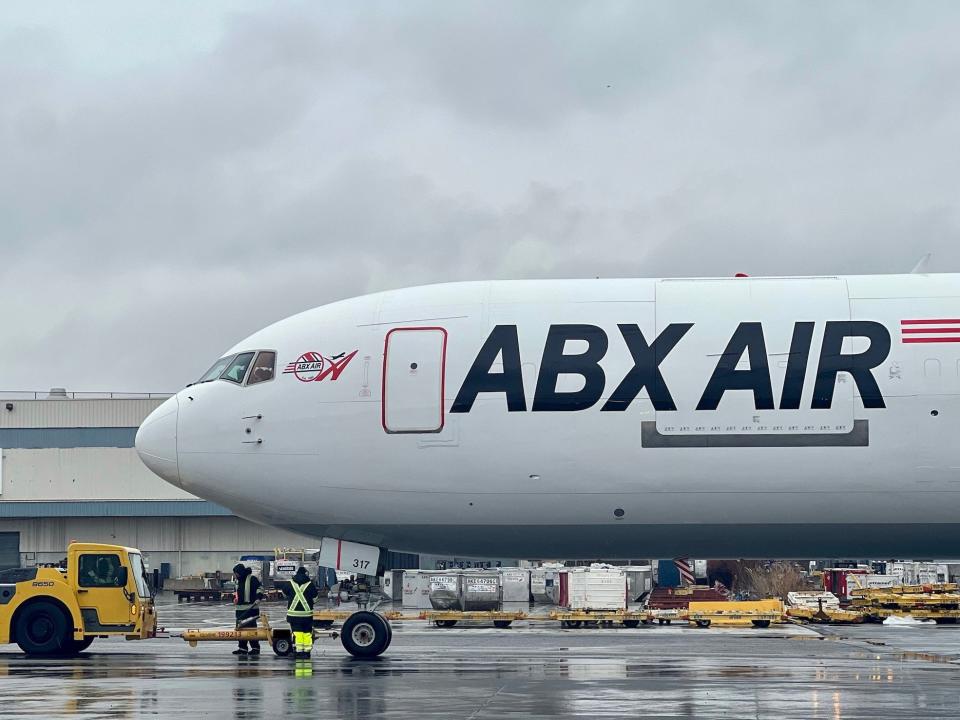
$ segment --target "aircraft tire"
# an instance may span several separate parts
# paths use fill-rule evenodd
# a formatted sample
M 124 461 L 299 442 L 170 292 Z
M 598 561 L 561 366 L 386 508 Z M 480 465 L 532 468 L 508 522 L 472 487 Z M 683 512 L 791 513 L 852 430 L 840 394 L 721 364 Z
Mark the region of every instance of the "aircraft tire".
M 510 627 L 513 621 L 507 620 L 497 620 L 493 622 L 495 628 L 506 629 Z
M 698 628 L 706 628 L 710 627 L 712 621 L 708 620 L 696 620 L 695 623 Z
M 754 627 L 764 629 L 762 628 L 767 628 L 771 625 L 770 620 L 753 620 L 752 623 Z
M 641 622 L 639 620 L 624 620 L 622 625 L 626 628 L 637 628 Z

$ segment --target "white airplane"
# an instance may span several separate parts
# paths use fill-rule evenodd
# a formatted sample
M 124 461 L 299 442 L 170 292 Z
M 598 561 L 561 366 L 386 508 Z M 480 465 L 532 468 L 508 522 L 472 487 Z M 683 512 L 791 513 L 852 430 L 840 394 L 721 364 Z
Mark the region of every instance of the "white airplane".
M 545 558 L 695 557 L 960 557 L 960 275 L 913 274 L 895 276 L 467 282 L 418 287 L 345 300 L 294 315 L 250 336 L 225 353 L 200 380 L 177 393 L 146 418 L 135 444 L 144 462 L 163 479 L 259 523 L 380 548 L 473 556 Z

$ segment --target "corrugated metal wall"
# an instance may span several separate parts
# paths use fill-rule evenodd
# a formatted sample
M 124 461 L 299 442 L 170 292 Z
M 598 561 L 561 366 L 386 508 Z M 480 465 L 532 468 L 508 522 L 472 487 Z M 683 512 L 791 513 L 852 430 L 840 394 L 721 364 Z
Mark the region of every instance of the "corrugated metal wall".
M 151 567 L 159 568 L 161 562 L 170 563 L 174 576 L 216 571 L 228 572 L 243 554 L 272 554 L 277 546 L 315 548 L 320 544 L 317 539 L 262 526 L 234 517 L 146 518 L 59 518 L 0 520 L 0 533 L 9 532 L 19 533 L 20 552 L 23 563 L 54 562 L 64 557 L 67 544 L 72 540 L 112 543 L 138 547 L 149 556 Z
M 3 449 L 3 485 L 0 489 L 0 501 L 13 500 L 126 500 L 195 499 L 195 497 L 159 478 L 146 468 L 132 448 L 72 448 L 68 449 Z
M 138 427 L 148 414 L 163 402 L 163 398 L 150 399 L 76 399 L 54 400 L 6 400 L 0 403 L 0 428 L 68 428 L 91 427 L 105 428 L 126 427 Z M 9 411 L 5 409 L 7 402 L 12 403 L 14 409 Z

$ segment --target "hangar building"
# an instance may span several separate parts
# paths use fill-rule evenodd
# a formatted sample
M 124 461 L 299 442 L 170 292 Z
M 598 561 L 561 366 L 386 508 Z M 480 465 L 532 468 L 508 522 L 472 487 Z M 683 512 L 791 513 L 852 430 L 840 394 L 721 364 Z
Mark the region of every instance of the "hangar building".
M 232 515 L 227 509 L 191 495 L 153 475 L 139 460 L 134 448 L 135 432 L 143 419 L 169 396 L 154 394 L 70 393 L 58 388 L 47 392 L 0 392 L 0 568 L 60 561 L 70 540 L 108 542 L 138 547 L 146 553 L 152 569 L 168 562 L 171 578 L 216 570 L 229 571 L 242 555 L 270 555 L 276 547 L 317 547 L 318 540 L 255 524 Z

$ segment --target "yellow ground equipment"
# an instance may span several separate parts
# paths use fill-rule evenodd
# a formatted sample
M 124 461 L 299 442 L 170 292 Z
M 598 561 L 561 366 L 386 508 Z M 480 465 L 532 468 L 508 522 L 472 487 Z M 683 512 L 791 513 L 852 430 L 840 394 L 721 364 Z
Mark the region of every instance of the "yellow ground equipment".
M 784 610 L 782 601 L 778 599 L 769 599 L 760 601 L 690 602 L 687 615 L 689 621 L 699 627 L 707 628 L 713 624 L 722 625 L 744 625 L 751 624 L 755 627 L 762 628 L 768 627 L 773 622 L 782 622 Z
M 478 611 L 427 611 L 420 613 L 419 618 L 434 623 L 437 627 L 452 628 L 460 621 L 491 622 L 497 628 L 509 628 L 513 621 L 524 619 L 526 614 L 521 612 Z
M 292 653 L 293 648 L 290 630 L 285 628 L 271 628 L 267 615 L 261 614 L 258 619 L 256 626 L 227 629 L 189 629 L 184 631 L 181 636 L 192 647 L 196 647 L 198 642 L 205 641 L 231 641 L 236 642 L 241 640 L 250 641 L 267 642 L 278 656 L 287 656 Z
M 917 619 L 932 619 L 939 623 L 957 623 L 960 619 L 960 592 L 957 584 L 951 583 L 926 585 L 909 585 L 878 589 L 858 589 L 851 591 L 851 600 L 850 609 L 863 613 L 872 620 L 881 621 L 890 616 L 911 616 Z
M 67 568 L 22 568 L 0 572 L 0 643 L 16 642 L 25 653 L 37 655 L 74 654 L 86 649 L 96 637 L 121 636 L 131 640 L 156 637 L 156 614 L 140 551 L 122 546 L 90 543 L 73 543 L 67 548 Z
M 379 656 L 388 648 L 392 639 L 392 630 L 387 619 L 378 613 L 367 611 L 357 611 L 346 616 L 339 634 L 342 646 L 354 657 L 370 658 Z M 251 627 L 215 629 L 187 629 L 180 636 L 194 648 L 198 642 L 252 640 L 269 643 L 277 656 L 289 656 L 293 650 L 291 632 L 288 628 L 272 628 L 266 614 L 261 614 L 256 625 Z M 333 622 L 324 614 L 319 615 L 327 620 L 319 621 L 315 612 L 313 633 L 315 638 L 326 636 L 333 638 L 339 637 L 337 632 L 324 632 L 319 622 Z
M 651 616 L 647 610 L 635 611 L 588 612 L 567 610 L 557 610 L 550 613 L 548 617 L 552 620 L 559 620 L 563 629 L 578 629 L 590 623 L 597 623 L 603 625 L 622 625 L 628 628 L 638 627 L 641 623 L 646 624 L 650 622 Z

